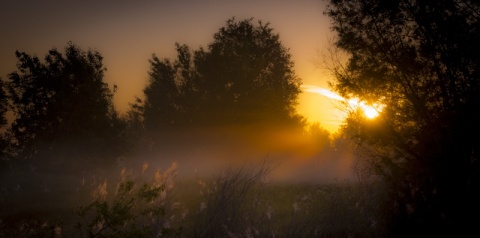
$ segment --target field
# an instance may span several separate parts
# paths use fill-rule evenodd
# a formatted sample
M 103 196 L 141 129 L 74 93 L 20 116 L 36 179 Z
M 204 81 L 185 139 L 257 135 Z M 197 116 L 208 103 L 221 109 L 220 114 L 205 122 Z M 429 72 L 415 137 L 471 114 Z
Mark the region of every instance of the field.
M 276 168 L 264 160 L 263 162 L 226 166 L 210 176 L 195 175 L 188 177 L 178 176 L 179 165 L 173 164 L 168 168 L 160 169 L 145 163 L 137 166 L 112 168 L 101 170 L 91 168 L 88 174 L 84 171 L 73 173 L 39 174 L 32 171 L 23 174 L 18 172 L 2 182 L 1 206 L 2 206 L 0 237 L 204 237 L 381 237 L 384 233 L 380 210 L 379 189 L 352 180 L 303 183 L 271 180 Z

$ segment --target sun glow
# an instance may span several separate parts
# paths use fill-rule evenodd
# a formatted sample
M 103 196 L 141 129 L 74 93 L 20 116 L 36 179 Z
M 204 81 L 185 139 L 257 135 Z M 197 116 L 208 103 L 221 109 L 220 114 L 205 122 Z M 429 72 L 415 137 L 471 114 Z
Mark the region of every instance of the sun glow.
M 356 98 L 352 98 L 347 101 L 349 106 L 353 109 L 355 109 L 360 108 L 363 112 L 366 118 L 372 119 L 378 116 L 381 111 L 383 107 L 380 106 L 376 104 L 370 105 L 368 105 Z
M 300 87 L 305 91 L 303 92 L 307 92 L 319 94 L 328 98 L 340 101 L 346 102 L 350 108 L 355 110 L 359 108 L 363 111 L 363 113 L 367 118 L 372 119 L 378 116 L 383 109 L 383 105 L 373 104 L 368 106 L 365 102 L 361 101 L 357 98 L 346 99 L 339 95 L 327 89 L 312 85 L 304 85 Z

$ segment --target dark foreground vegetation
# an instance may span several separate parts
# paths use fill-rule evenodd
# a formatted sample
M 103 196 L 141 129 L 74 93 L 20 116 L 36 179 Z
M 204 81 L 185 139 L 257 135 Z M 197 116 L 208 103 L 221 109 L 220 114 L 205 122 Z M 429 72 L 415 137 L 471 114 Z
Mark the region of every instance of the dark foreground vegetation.
M 352 237 L 383 237 L 387 234 L 385 230 L 381 206 L 383 196 L 378 188 L 356 183 L 339 181 L 334 183 L 301 184 L 297 183 L 279 183 L 268 180 L 273 168 L 266 160 L 262 162 L 225 167 L 215 175 L 203 178 L 198 177 L 186 180 L 177 178 L 176 164 L 165 170 L 150 167 L 146 164 L 117 169 L 114 174 L 104 171 L 98 171 L 94 177 L 81 178 L 74 175 L 62 177 L 60 182 L 54 178 L 41 178 L 46 182 L 57 185 L 41 192 L 38 188 L 20 188 L 2 196 L 6 215 L 2 219 L 0 236 L 5 237 Z M 5 199 L 11 201 L 11 204 L 5 203 Z

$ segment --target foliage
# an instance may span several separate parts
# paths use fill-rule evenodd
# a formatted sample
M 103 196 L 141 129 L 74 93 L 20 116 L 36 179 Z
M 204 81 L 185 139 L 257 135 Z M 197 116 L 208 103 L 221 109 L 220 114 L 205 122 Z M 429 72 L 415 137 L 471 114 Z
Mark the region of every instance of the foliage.
M 336 182 L 321 184 L 295 184 L 267 182 L 272 168 L 264 164 L 257 167 L 229 167 L 219 176 L 210 181 L 199 181 L 201 191 L 195 208 L 185 219 L 182 235 L 186 237 L 383 237 L 387 234 L 382 216 L 382 188 L 373 183 L 368 186 L 349 182 Z
M 263 183 L 267 175 L 271 172 L 271 168 L 266 165 L 264 161 L 258 168 L 242 166 L 237 168 L 232 166 L 225 169 L 220 176 L 213 179 L 211 183 L 199 182 L 202 186 L 201 194 L 203 198 L 197 213 L 194 213 L 192 217 L 195 222 L 191 225 L 191 229 L 186 231 L 186 236 L 205 237 L 261 237 L 269 234 L 270 230 L 267 223 L 270 223 L 266 214 L 268 207 L 262 196 Z
M 177 180 L 175 165 L 163 172 L 150 170 L 148 164 L 141 164 L 141 172 L 137 172 L 134 165 L 122 169 L 119 177 L 97 172 L 92 176 L 93 184 L 88 178 L 82 190 L 77 190 L 72 199 L 56 187 L 51 190 L 48 213 L 37 213 L 45 208 L 45 203 L 38 202 L 29 207 L 28 213 L 10 214 L 10 216 L 0 215 L 0 237 L 385 237 L 389 228 L 385 226 L 383 202 L 385 191 L 381 183 L 360 184 L 353 181 L 312 184 L 290 183 L 278 183 L 270 180 L 269 176 L 273 168 L 265 162 L 237 167 L 232 164 L 211 178 L 200 177 L 192 180 Z M 62 186 L 74 187 L 79 183 L 78 178 L 67 181 L 62 179 Z M 21 197 L 41 196 L 39 192 L 29 192 Z M 10 194 L 1 199 L 15 199 L 15 194 Z M 62 207 L 59 202 L 69 201 L 68 206 Z M 74 208 L 74 213 L 65 209 Z M 81 197 L 89 197 L 87 201 Z
M 310 140 L 312 144 L 313 142 L 315 147 L 317 147 L 317 150 L 322 150 L 327 148 L 330 146 L 331 136 L 329 132 L 321 126 L 321 124 L 317 122 L 315 122 L 308 125 L 307 132 L 309 136 L 309 140 Z
M 167 206 L 167 193 L 170 189 L 171 183 L 175 172 L 175 164 L 162 175 L 158 170 L 152 179 L 146 181 L 140 178 L 136 179 L 126 176 L 125 167 L 122 171 L 123 177 L 116 187 L 113 196 L 109 194 L 106 180 L 98 185 L 92 193 L 94 200 L 86 206 L 81 206 L 75 210 L 75 214 L 82 219 L 75 225 L 81 237 L 162 237 L 174 235 L 180 230 L 170 227 Z
M 355 1 L 331 0 L 326 13 L 332 20 L 333 28 L 338 34 L 337 46 L 350 54 L 347 65 L 335 67 L 336 80 L 332 85 L 345 97 L 356 97 L 368 103 L 379 103 L 385 105 L 380 117 L 370 121 L 355 112 L 351 112 L 344 131 L 354 136 L 363 149 L 363 157 L 371 175 L 380 176 L 388 185 L 390 197 L 389 205 L 393 232 L 397 235 L 422 232 L 430 234 L 434 230 L 443 235 L 447 232 L 470 231 L 475 228 L 469 218 L 480 211 L 474 190 L 479 186 L 478 150 L 480 145 L 477 106 L 480 101 L 479 86 L 479 54 L 480 26 L 479 15 L 480 5 L 474 1 L 453 0 L 437 1 L 409 1 L 361 0 Z
M 269 25 L 261 22 L 257 25 L 252 24 L 252 19 L 240 21 L 231 18 L 214 36 L 214 40 L 206 49 L 202 48 L 192 52 L 187 45 L 176 44 L 177 58 L 173 61 L 166 59 L 161 60 L 155 54 L 150 61 L 149 82 L 144 91 L 143 115 L 148 132 L 193 126 L 218 125 L 233 125 L 237 124 L 266 122 L 290 125 L 300 124 L 301 119 L 295 112 L 300 82 L 293 70 L 293 63 L 287 50 L 281 43 L 278 36 Z
M 85 52 L 70 42 L 65 49 L 64 55 L 54 48 L 45 56 L 45 62 L 41 62 L 39 58 L 17 50 L 16 55 L 18 59 L 18 70 L 8 75 L 9 81 L 5 82 L 8 90 L 7 96 L 11 103 L 15 119 L 9 129 L 10 140 L 14 157 L 30 157 L 40 153 L 46 153 L 53 150 L 61 151 L 62 147 L 70 153 L 75 150 L 79 153 L 106 151 L 105 148 L 113 146 L 111 138 L 118 138 L 117 134 L 120 124 L 113 106 L 112 99 L 115 88 L 113 92 L 104 81 L 104 73 L 105 69 L 102 62 L 102 57 L 99 52 L 89 50 Z
M 4 151 L 6 147 L 6 140 L 4 137 L 4 127 L 8 122 L 6 117 L 6 113 L 8 109 L 8 102 L 5 90 L 5 84 L 2 78 L 0 78 L 0 166 L 3 167 L 3 157 Z
M 6 95 L 4 82 L 3 79 L 0 78 L 0 129 L 7 124 L 6 113 L 8 109 L 8 103 Z
M 138 219 L 137 215 L 133 214 L 133 210 L 137 203 L 142 202 L 148 203 L 154 200 L 164 188 L 160 187 L 153 187 L 148 184 L 144 184 L 138 188 L 138 191 L 133 192 L 134 181 L 126 181 L 121 183 L 117 191 L 116 197 L 114 201 L 110 203 L 106 201 L 101 201 L 97 200 L 86 206 L 78 209 L 77 214 L 85 220 L 88 214 L 93 212 L 93 216 L 87 224 L 83 225 L 80 222 L 77 227 L 81 231 L 85 228 L 88 232 L 88 237 L 113 237 L 117 236 L 126 237 L 140 236 L 140 234 L 147 234 L 152 237 L 151 227 L 136 227 L 132 220 Z M 160 207 L 156 208 L 147 208 L 139 214 L 148 214 L 152 216 L 160 216 L 164 215 L 164 209 Z
M 23 237 L 27 238 L 46 237 L 58 238 L 62 237 L 62 231 L 61 226 L 57 225 L 53 225 L 48 222 L 44 221 L 36 220 L 27 220 L 29 221 L 24 221 L 13 230 L 12 227 L 8 226 L 0 221 L 0 237 Z
M 136 97 L 135 102 L 130 104 L 130 108 L 123 117 L 122 119 L 125 124 L 124 133 L 124 138 L 128 138 L 126 142 L 127 151 L 130 152 L 141 151 L 145 150 L 145 146 L 151 145 L 150 144 L 147 137 L 145 137 L 146 132 L 146 128 L 143 113 L 144 109 L 143 102 L 140 98 Z

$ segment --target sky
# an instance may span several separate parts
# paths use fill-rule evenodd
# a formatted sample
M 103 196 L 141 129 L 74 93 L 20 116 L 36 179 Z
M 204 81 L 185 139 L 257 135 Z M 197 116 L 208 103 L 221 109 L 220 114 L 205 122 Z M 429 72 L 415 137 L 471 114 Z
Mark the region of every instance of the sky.
M 104 58 L 104 64 L 107 69 L 105 80 L 110 85 L 116 84 L 119 88 L 113 100 L 119 113 L 125 112 L 136 96 L 141 98 L 148 79 L 149 60 L 154 53 L 160 58 L 176 58 L 174 43 L 187 44 L 194 51 L 201 46 L 206 47 L 213 41 L 213 36 L 232 16 L 239 20 L 252 18 L 256 21 L 269 22 L 275 33 L 279 34 L 280 40 L 289 51 L 295 64 L 295 72 L 307 88 L 328 88 L 328 82 L 331 78 L 326 71 L 319 67 L 319 53 L 329 47 L 333 34 L 330 29 L 330 19 L 323 14 L 326 3 L 322 0 L 244 0 L 240 1 L 226 0 L 145 0 L 141 1 L 113 0 L 96 1 L 52 0 L 41 1 L 33 0 L 2 1 L 0 9 L 0 77 L 5 80 L 8 74 L 16 70 L 15 50 L 19 50 L 43 58 L 51 48 L 58 48 L 61 52 L 70 40 L 84 50 L 90 49 L 99 51 Z M 335 133 L 342 119 L 342 112 L 338 109 L 335 98 L 328 97 L 317 90 L 306 90 L 299 98 L 298 112 L 310 120 L 319 122 L 325 129 Z

